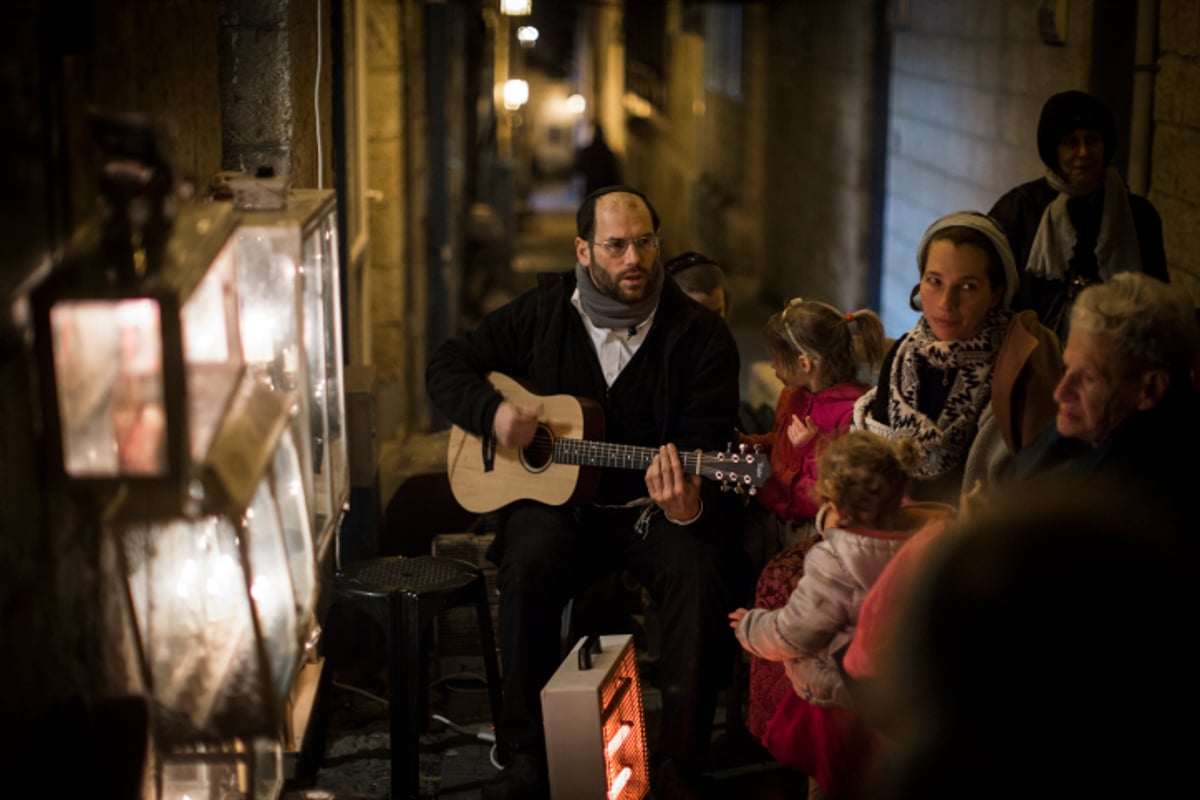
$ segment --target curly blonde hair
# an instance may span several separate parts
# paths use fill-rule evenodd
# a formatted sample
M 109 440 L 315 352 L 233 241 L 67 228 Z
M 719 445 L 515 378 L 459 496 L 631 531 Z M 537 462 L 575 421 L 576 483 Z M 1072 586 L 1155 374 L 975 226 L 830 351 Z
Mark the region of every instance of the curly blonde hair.
M 820 461 L 818 469 L 817 493 L 823 501 L 830 502 L 836 507 L 841 524 L 880 528 L 887 528 L 898 510 L 908 485 L 910 474 L 917 461 L 918 449 L 915 443 L 908 439 L 889 440 L 869 431 L 849 431 L 830 444 Z

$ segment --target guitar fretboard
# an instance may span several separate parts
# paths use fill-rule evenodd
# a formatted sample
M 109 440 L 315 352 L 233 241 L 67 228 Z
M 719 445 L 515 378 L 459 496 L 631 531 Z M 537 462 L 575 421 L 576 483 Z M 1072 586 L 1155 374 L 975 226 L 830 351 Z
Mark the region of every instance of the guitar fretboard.
M 552 458 L 553 462 L 584 466 L 637 469 L 646 470 L 659 451 L 655 448 L 631 445 L 597 442 L 575 439 L 554 439 Z M 701 455 L 690 452 L 680 452 L 682 468 L 687 472 L 701 474 Z

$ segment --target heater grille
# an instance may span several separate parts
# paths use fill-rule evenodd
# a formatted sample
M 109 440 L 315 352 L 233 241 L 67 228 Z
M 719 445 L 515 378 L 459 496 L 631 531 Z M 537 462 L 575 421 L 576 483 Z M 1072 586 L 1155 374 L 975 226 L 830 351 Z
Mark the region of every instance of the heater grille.
M 552 796 L 556 798 L 606 797 L 610 800 L 641 800 L 649 791 L 648 755 L 642 698 L 632 637 L 627 635 L 599 637 L 599 652 L 590 656 L 590 668 L 585 668 L 580 653 L 587 640 L 580 640 L 542 691 L 544 726 Z

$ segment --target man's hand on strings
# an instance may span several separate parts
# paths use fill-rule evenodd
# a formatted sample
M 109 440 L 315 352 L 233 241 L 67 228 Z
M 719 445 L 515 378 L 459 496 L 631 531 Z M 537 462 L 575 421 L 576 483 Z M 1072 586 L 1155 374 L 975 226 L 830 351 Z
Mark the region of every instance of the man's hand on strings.
M 537 423 L 544 410 L 543 404 L 530 405 L 515 403 L 504 399 L 496 410 L 493 421 L 493 434 L 498 445 L 520 449 L 526 447 L 532 442 L 537 429 Z
M 651 498 L 670 519 L 677 521 L 689 521 L 695 518 L 701 510 L 700 489 L 700 475 L 684 473 L 678 450 L 673 443 L 662 446 L 650 465 L 645 476 L 646 485 Z

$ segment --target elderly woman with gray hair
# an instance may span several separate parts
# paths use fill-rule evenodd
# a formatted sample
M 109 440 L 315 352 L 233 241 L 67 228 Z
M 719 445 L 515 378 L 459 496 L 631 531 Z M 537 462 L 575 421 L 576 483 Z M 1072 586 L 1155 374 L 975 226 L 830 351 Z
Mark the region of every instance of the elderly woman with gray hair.
M 1140 273 L 1120 273 L 1105 283 L 1087 287 L 1078 297 L 1071 312 L 1069 336 L 1063 356 L 1066 370 L 1053 395 L 1058 407 L 1055 424 L 1016 458 L 1017 478 L 1059 472 L 1076 477 L 1112 477 L 1136 486 L 1167 503 L 1168 509 L 1184 516 L 1195 508 L 1195 463 L 1200 454 L 1200 403 L 1191 374 L 1200 337 L 1194 308 L 1183 294 L 1161 281 Z

